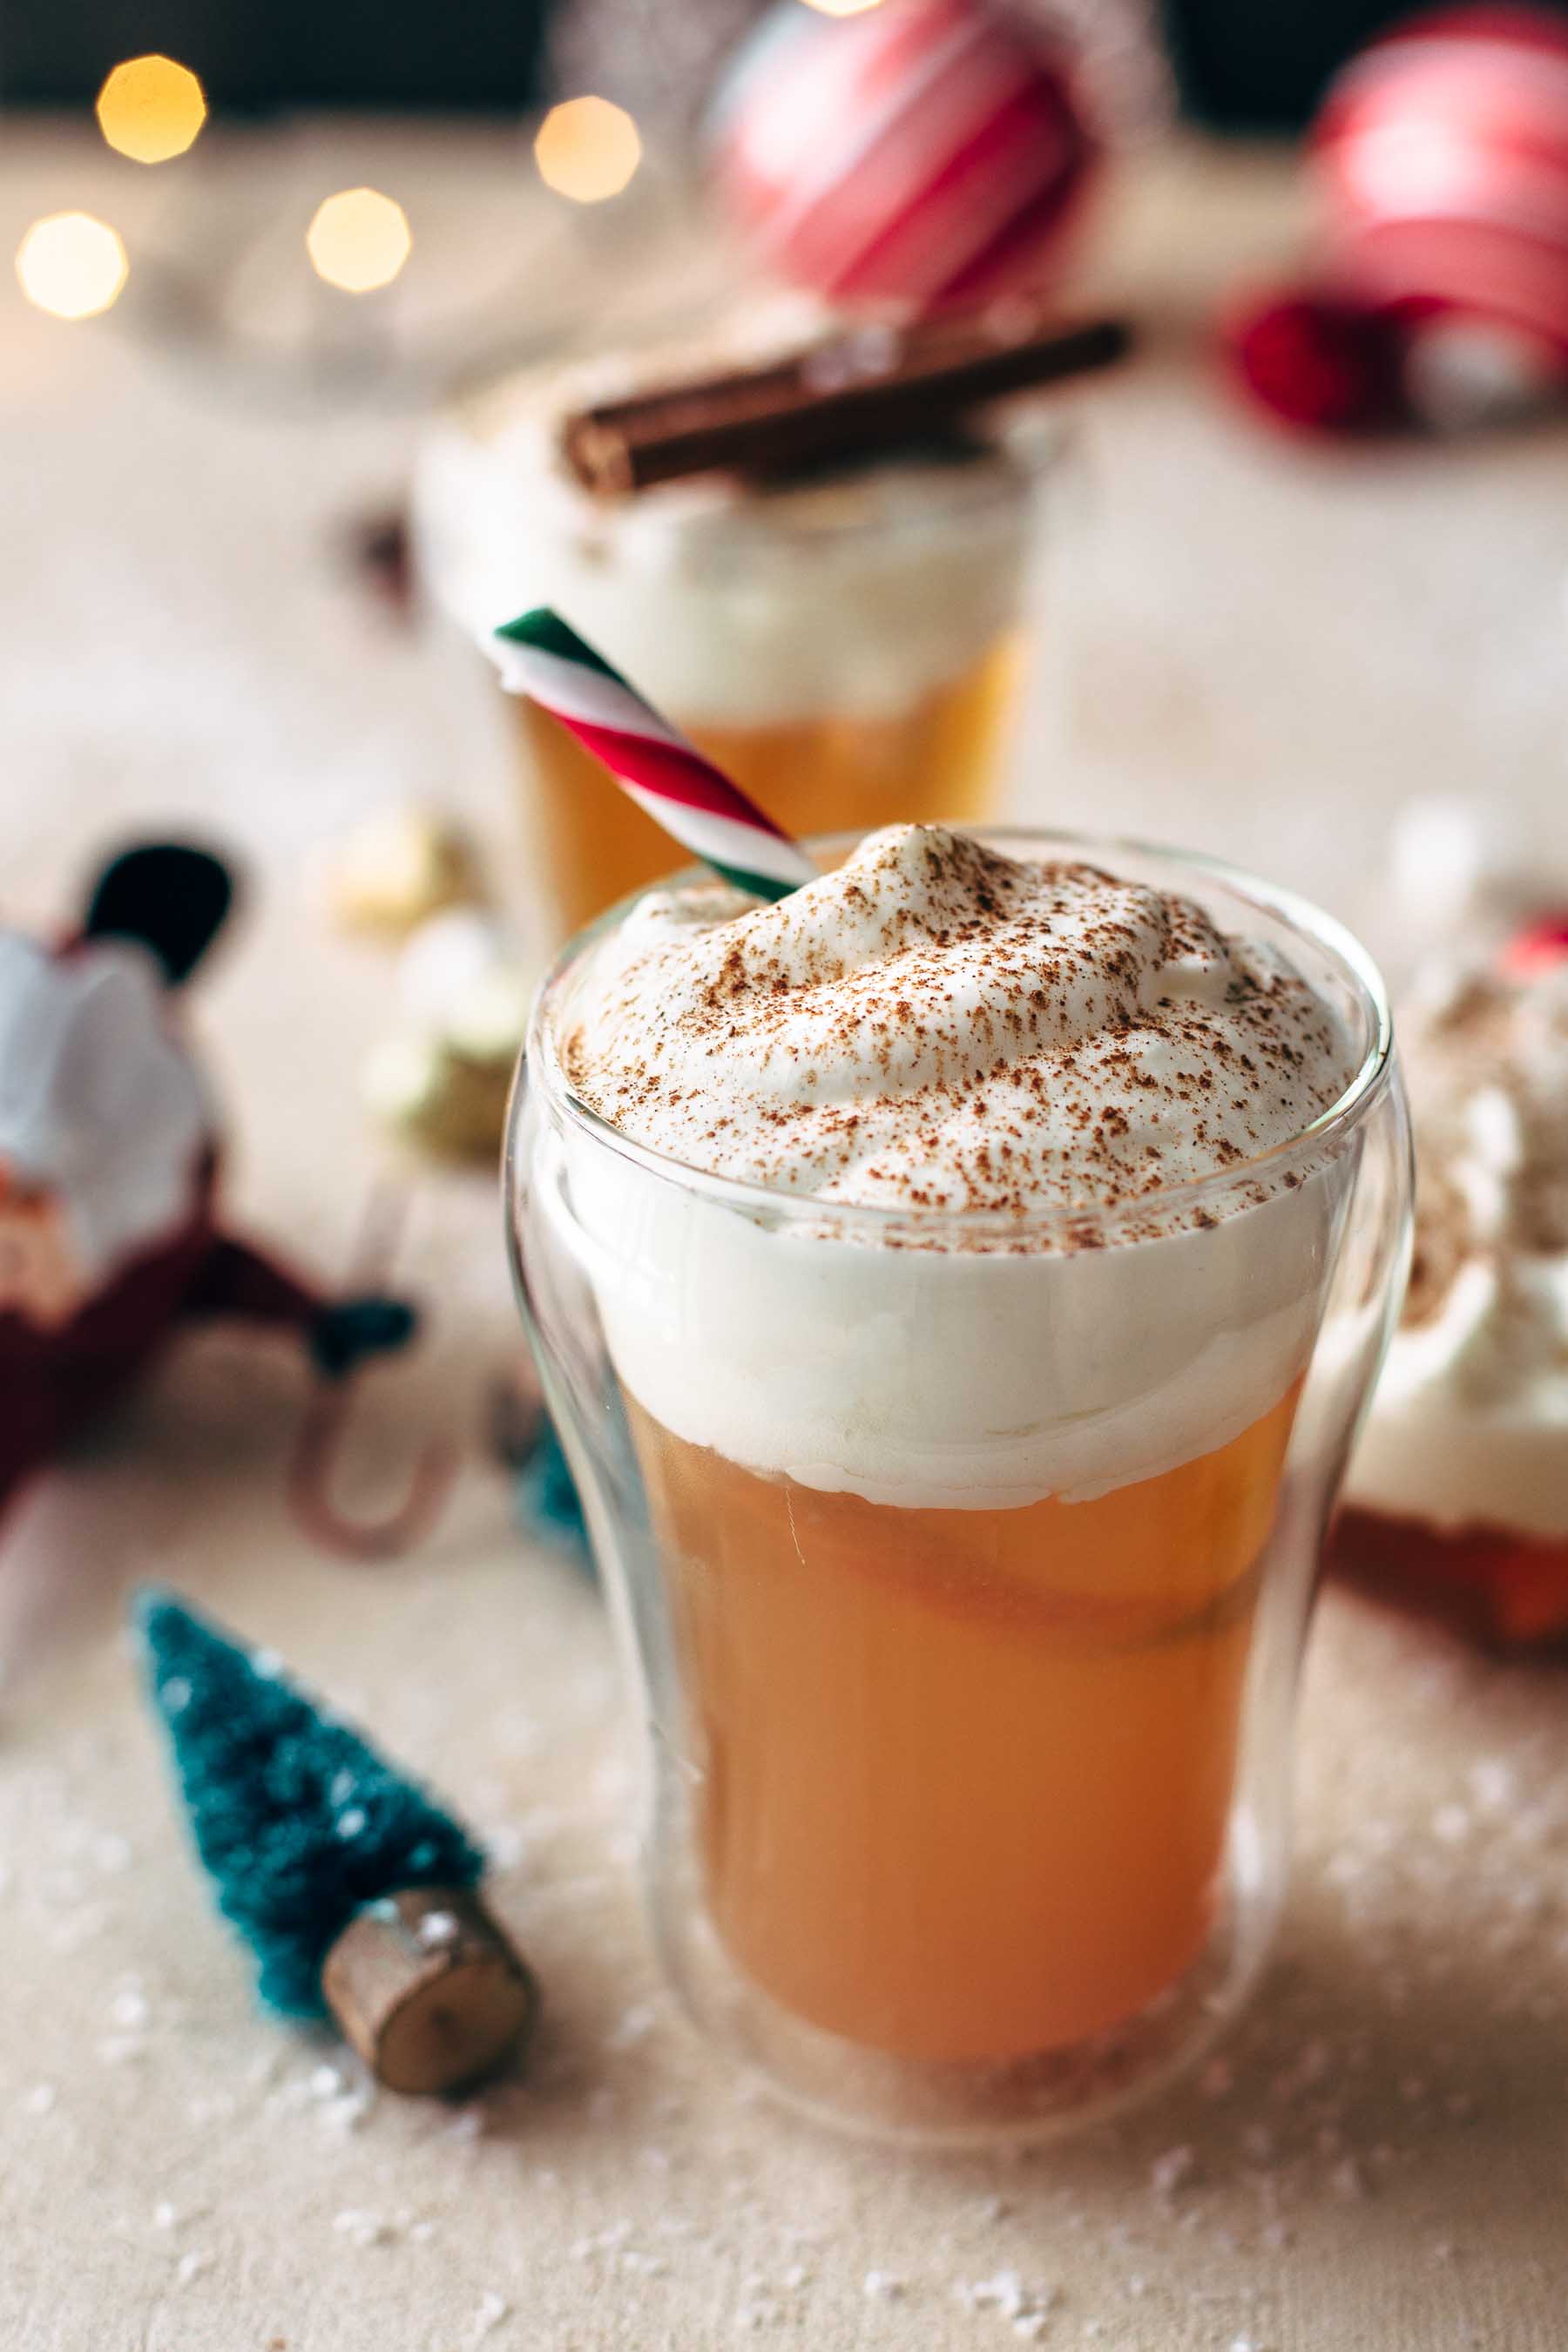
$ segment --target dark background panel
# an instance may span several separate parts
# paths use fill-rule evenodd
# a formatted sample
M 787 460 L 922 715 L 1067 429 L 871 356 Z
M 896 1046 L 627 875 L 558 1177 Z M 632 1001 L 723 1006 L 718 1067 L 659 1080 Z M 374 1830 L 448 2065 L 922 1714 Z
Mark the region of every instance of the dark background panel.
M 1236 131 L 1298 129 L 1310 119 L 1330 78 L 1340 64 L 1378 31 L 1413 12 L 1409 5 L 1389 5 L 1389 0 L 1164 0 L 1162 15 L 1184 110 L 1194 118 Z
M 215 108 L 247 112 L 292 105 L 517 110 L 538 90 L 544 0 L 0 0 L 0 97 L 7 101 L 73 105 L 90 101 L 110 68 L 124 58 L 160 49 L 198 73 Z
M 542 40 L 552 0 L 0 0 L 0 100 L 75 105 L 90 100 L 109 68 L 124 57 L 162 48 L 196 69 L 219 110 L 251 110 L 293 105 L 515 110 L 538 97 L 543 78 Z M 1333 68 L 1374 32 L 1412 11 L 1389 0 L 1153 0 L 1188 113 L 1217 127 L 1240 131 L 1293 129 L 1309 119 Z M 553 0 L 577 16 L 569 54 L 625 68 L 624 81 L 637 79 L 638 57 L 658 51 L 662 12 L 672 54 L 700 54 L 694 20 L 709 10 L 732 27 L 739 0 Z M 1568 16 L 1568 0 L 1544 0 L 1558 16 Z

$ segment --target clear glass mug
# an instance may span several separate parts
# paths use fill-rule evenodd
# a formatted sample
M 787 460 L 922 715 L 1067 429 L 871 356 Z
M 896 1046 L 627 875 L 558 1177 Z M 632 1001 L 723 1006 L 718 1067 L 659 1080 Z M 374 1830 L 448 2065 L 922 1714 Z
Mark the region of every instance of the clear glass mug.
M 604 505 L 546 476 L 547 442 L 508 450 L 505 385 L 447 417 L 428 442 L 415 503 L 421 562 L 438 599 L 476 638 L 532 604 L 554 604 L 679 728 L 796 837 L 902 821 L 984 820 L 1000 808 L 1014 732 L 1026 698 L 1048 723 L 1060 694 L 1061 627 L 1051 573 L 1064 523 L 1070 443 L 1051 418 L 1018 418 L 974 457 L 934 450 L 750 492 L 680 483 Z M 550 715 L 526 698 L 508 698 L 504 717 L 514 748 L 529 873 L 546 929 L 556 941 L 672 866 L 669 840 Z
M 665 1969 L 697 2024 L 795 2104 L 837 2124 L 915 2140 L 1034 2136 L 1100 2114 L 1193 2059 L 1233 2015 L 1259 1972 L 1286 1885 L 1295 1688 L 1328 1514 L 1401 1297 L 1409 1241 L 1409 1132 L 1381 981 L 1356 942 L 1306 904 L 1213 861 L 1063 835 L 983 833 L 1025 855 L 1083 856 L 1198 898 L 1223 926 L 1278 941 L 1342 1012 L 1361 1059 L 1339 1104 L 1261 1160 L 1157 1196 L 1168 1230 L 1139 1239 L 1151 1205 L 1016 1219 L 842 1208 L 708 1176 L 629 1141 L 571 1097 L 555 1048 L 588 955 L 626 911 L 616 908 L 567 949 L 541 990 L 513 1100 L 503 1181 L 520 1306 L 584 1505 L 648 1747 L 646 1903 Z M 1058 1471 L 1036 1494 L 1007 1486 L 1010 1435 L 1030 1423 Z M 799 1469 L 758 1471 L 787 1427 Z M 826 866 L 850 843 L 813 845 Z M 994 1458 L 996 1493 L 973 1469 Z

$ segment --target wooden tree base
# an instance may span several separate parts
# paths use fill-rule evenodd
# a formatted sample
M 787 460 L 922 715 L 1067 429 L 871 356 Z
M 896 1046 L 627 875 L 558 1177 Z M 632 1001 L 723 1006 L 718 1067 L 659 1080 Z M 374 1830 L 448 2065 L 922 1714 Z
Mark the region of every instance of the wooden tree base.
M 381 2082 L 395 2091 L 426 2095 L 459 2089 L 489 2074 L 525 2037 L 538 2009 L 535 1979 L 476 1895 L 448 1887 L 401 1891 L 360 1911 L 330 1948 L 321 1972 L 324 1995 L 344 2034 Z

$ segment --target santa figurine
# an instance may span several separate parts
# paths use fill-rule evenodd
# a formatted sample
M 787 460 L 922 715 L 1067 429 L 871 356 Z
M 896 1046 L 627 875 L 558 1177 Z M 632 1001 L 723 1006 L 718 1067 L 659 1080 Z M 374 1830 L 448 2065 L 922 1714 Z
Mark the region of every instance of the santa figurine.
M 97 877 L 80 927 L 54 949 L 14 929 L 0 929 L 0 1510 L 100 1412 L 120 1397 L 184 1321 L 227 1318 L 293 1328 L 304 1340 L 321 1382 L 290 1473 L 290 1495 L 300 1518 L 323 1545 L 363 1558 L 402 1548 L 429 1519 L 446 1473 L 433 1457 L 422 1462 L 407 1500 L 393 1517 L 368 1525 L 345 1519 L 326 1490 L 350 1373 L 368 1357 L 404 1346 L 416 1328 L 409 1305 L 377 1294 L 334 1301 L 223 1228 L 219 1208 L 220 1138 L 215 1100 L 180 1031 L 178 996 L 228 918 L 236 892 L 226 866 L 204 848 L 163 842 L 135 846 L 114 857 Z

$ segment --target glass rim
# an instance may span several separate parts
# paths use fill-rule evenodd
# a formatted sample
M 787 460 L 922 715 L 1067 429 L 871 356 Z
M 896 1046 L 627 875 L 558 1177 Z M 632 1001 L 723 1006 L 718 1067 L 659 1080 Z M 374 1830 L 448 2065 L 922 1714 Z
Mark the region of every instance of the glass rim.
M 1170 1233 L 1186 1230 L 1207 1200 L 1233 1201 L 1238 1192 L 1280 1176 L 1297 1162 L 1335 1151 L 1361 1127 L 1386 1091 L 1394 1062 L 1394 1024 L 1388 992 L 1376 962 L 1348 927 L 1302 896 L 1218 856 L 1127 836 L 1022 824 L 955 824 L 951 829 L 988 844 L 1038 855 L 1042 843 L 1089 863 L 1122 856 L 1171 869 L 1207 878 L 1262 909 L 1330 954 L 1352 982 L 1367 1016 L 1367 1050 L 1333 1102 L 1300 1130 L 1246 1160 L 1109 1204 L 1089 1199 L 1019 1212 L 844 1202 L 710 1171 L 628 1136 L 576 1097 L 566 1082 L 548 1015 L 559 990 L 595 948 L 646 897 L 714 877 L 705 866 L 691 863 L 624 897 L 564 942 L 535 990 L 520 1069 L 537 1078 L 550 1105 L 573 1129 L 653 1175 L 754 1216 L 789 1214 L 837 1228 L 917 1237 L 954 1232 L 999 1238 L 1098 1228 L 1109 1232 L 1143 1219 L 1178 1217 Z M 515 1082 L 507 1117 L 504 1170 L 510 1199 L 523 1091 Z M 800 845 L 814 856 L 852 846 L 867 835 L 864 828 L 809 836 Z

